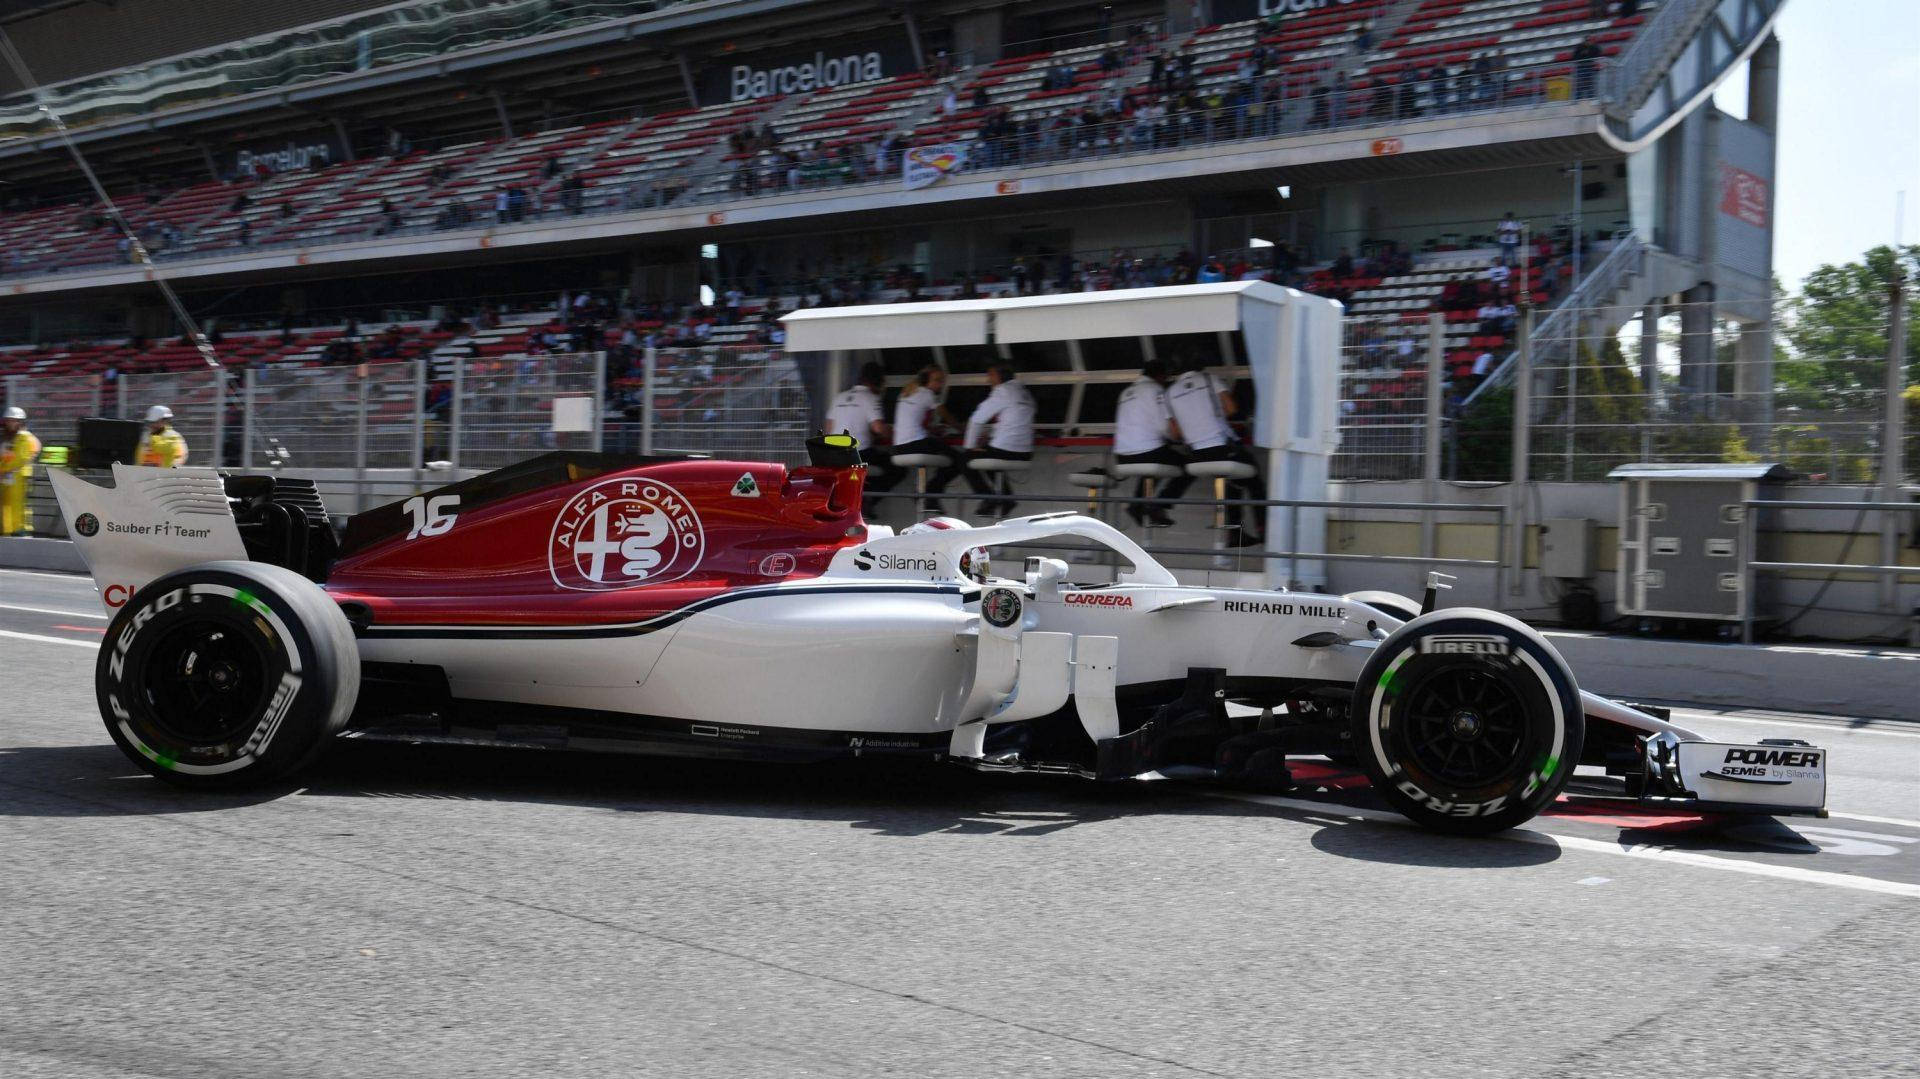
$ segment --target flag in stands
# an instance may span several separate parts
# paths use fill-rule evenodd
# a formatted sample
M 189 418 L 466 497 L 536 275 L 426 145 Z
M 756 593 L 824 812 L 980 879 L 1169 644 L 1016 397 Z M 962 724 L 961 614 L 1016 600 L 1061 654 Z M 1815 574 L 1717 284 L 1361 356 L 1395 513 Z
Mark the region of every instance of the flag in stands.
M 967 163 L 968 145 L 963 143 L 949 143 L 910 149 L 903 157 L 903 182 L 906 189 L 916 189 L 934 184 L 946 175 L 963 169 Z

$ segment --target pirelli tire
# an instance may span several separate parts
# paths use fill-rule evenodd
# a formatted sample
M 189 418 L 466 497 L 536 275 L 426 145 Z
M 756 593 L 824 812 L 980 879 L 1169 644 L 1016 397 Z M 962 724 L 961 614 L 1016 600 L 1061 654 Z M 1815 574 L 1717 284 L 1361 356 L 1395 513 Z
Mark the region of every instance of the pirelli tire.
M 219 561 L 168 574 L 140 588 L 109 625 L 96 666 L 96 693 L 109 736 L 133 762 L 158 778 L 186 788 L 221 789 L 252 785 L 283 778 L 310 764 L 345 725 L 355 703 L 360 679 L 359 656 L 350 624 L 325 591 L 292 570 L 255 562 Z
M 1585 721 L 1575 680 L 1563 658 L 1535 631 L 1513 618 L 1490 610 L 1454 609 L 1421 615 L 1397 629 L 1378 645 L 1356 681 L 1351 712 L 1353 752 L 1375 788 L 1393 808 L 1427 829 L 1454 834 L 1487 834 L 1520 825 L 1553 803 L 1566 784 L 1581 756 Z

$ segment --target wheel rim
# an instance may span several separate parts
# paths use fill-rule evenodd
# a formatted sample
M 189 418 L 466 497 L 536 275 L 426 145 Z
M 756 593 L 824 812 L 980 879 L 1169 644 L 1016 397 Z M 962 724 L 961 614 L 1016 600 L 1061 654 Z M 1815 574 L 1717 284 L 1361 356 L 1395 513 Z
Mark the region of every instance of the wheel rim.
M 1407 697 L 1405 742 L 1413 764 L 1438 780 L 1463 789 L 1492 785 L 1520 768 L 1526 735 L 1524 702 L 1517 686 L 1480 667 L 1456 665 L 1439 669 L 1412 687 Z
M 264 709 L 270 688 L 268 656 L 252 632 L 224 619 L 199 618 L 171 627 L 155 641 L 143 664 L 142 690 L 150 707 L 147 713 L 160 735 L 186 745 L 207 745 L 225 742 L 250 732 Z

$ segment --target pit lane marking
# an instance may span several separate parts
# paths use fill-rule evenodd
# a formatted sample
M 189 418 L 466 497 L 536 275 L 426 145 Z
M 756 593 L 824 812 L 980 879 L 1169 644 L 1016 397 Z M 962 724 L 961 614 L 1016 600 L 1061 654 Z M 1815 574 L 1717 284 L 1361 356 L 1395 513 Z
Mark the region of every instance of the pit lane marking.
M 87 574 L 63 573 L 17 569 L 5 569 L 3 573 L 47 578 L 67 581 L 91 583 L 91 578 Z
M 1676 717 L 1722 722 L 1803 729 L 1829 733 L 1866 734 L 1897 738 L 1920 739 L 1920 733 L 1907 731 L 1896 731 L 1868 726 L 1852 726 L 1845 723 L 1821 724 L 1725 715 L 1701 711 L 1674 709 L 1671 713 Z M 1884 722 L 1903 723 L 1899 719 Z
M 26 633 L 7 630 L 0 630 L 0 637 L 4 637 L 44 643 L 48 643 L 68 645 L 91 649 L 96 649 L 100 648 L 98 642 Z
M 1915 899 L 1920 899 L 1920 885 L 1797 867 L 1747 861 L 1650 844 L 1623 846 L 1614 842 L 1519 829 L 1486 838 L 1557 847 L 1563 849 L 1674 863 L 1696 867 Z M 1347 807 L 1277 796 L 1226 792 L 1204 792 L 1210 797 L 1394 825 L 1410 830 L 1418 827 L 1395 812 L 1357 807 Z
M 1920 821 L 1836 811 L 1829 811 L 1829 817 L 1920 830 Z
M 0 610 L 4 610 L 63 616 L 64 617 L 103 620 L 108 620 L 111 616 L 105 614 L 29 606 L 10 604 L 0 604 Z

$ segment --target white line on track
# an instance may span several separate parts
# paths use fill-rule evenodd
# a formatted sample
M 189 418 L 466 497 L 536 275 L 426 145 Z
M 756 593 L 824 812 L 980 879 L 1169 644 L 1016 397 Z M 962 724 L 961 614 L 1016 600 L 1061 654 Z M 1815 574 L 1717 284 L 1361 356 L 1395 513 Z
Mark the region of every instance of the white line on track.
M 0 610 L 4 610 L 56 615 L 67 617 L 100 620 L 109 620 L 110 616 L 104 614 L 9 604 L 0 604 Z
M 1860 727 L 1847 725 L 1844 721 L 1830 724 L 1821 724 L 1738 716 L 1731 716 L 1708 712 L 1674 709 L 1672 714 L 1677 718 L 1682 717 L 1690 719 L 1804 729 L 1831 733 L 1866 734 L 1897 738 L 1920 739 L 1920 731 L 1897 731 L 1884 729 L 1880 727 Z M 1900 720 L 1889 720 L 1884 722 L 1905 724 Z
M 1718 870 L 1868 892 L 1920 899 L 1920 885 L 1775 864 L 1747 861 L 1651 845 L 1622 846 L 1614 842 L 1526 830 L 1515 830 L 1495 835 L 1490 839 L 1531 843 L 1581 851 L 1668 862 Z M 1355 807 L 1337 807 L 1317 802 L 1266 795 L 1208 792 L 1213 797 L 1319 814 L 1325 813 L 1416 828 L 1398 813 Z
M 0 637 L 10 638 L 45 643 L 50 643 L 68 645 L 91 649 L 99 649 L 99 641 L 89 641 L 4 630 L 0 630 Z
M 92 582 L 89 576 L 83 574 L 61 573 L 20 569 L 0 569 L 0 574 L 15 574 L 75 582 L 84 583 L 91 586 Z
M 1920 829 L 1920 820 L 1913 820 L 1833 811 L 1829 811 L 1829 817 L 1877 824 L 1916 829 Z

